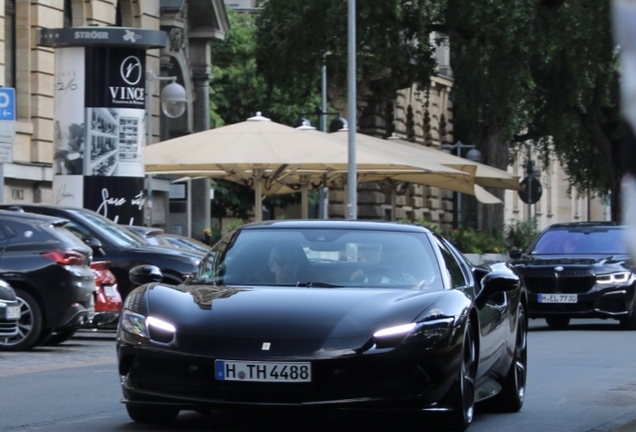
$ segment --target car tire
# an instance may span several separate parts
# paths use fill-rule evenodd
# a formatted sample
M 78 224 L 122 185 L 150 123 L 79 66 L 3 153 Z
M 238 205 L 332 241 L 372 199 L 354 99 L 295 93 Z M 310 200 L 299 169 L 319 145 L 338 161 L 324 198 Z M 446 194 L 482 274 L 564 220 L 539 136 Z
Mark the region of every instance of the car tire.
M 129 416 L 135 422 L 147 424 L 164 424 L 173 422 L 177 417 L 179 413 L 179 409 L 164 406 L 146 405 L 140 405 L 137 404 L 133 405 L 126 405 L 126 409 Z
M 629 311 L 628 315 L 624 317 L 619 319 L 621 329 L 626 330 L 636 330 L 636 298 L 634 298 L 631 308 Z
M 71 328 L 73 329 L 68 329 L 53 333 L 45 342 L 44 345 L 52 346 L 60 344 L 68 340 L 74 336 L 77 330 L 76 328 Z
M 21 314 L 18 325 L 19 332 L 16 336 L 8 338 L 0 338 L 0 351 L 22 351 L 30 349 L 36 345 L 42 330 L 43 321 L 41 309 L 38 303 L 30 294 L 19 288 L 14 288 L 15 292 L 21 308 Z
M 569 324 L 570 320 L 570 318 L 562 317 L 547 317 L 546 320 L 547 325 L 552 328 L 561 330 L 566 328 Z
M 490 400 L 488 405 L 500 412 L 518 412 L 522 407 L 524 402 L 527 376 L 527 320 L 524 307 L 520 304 L 517 319 L 517 330 L 515 342 L 513 361 L 502 383 L 502 391 Z
M 472 421 L 474 415 L 475 403 L 475 385 L 477 365 L 477 361 L 476 346 L 471 322 L 468 320 L 464 330 L 464 335 L 459 370 L 459 374 L 454 385 L 454 399 L 453 410 L 449 413 L 448 422 L 448 431 L 462 431 L 466 430 Z

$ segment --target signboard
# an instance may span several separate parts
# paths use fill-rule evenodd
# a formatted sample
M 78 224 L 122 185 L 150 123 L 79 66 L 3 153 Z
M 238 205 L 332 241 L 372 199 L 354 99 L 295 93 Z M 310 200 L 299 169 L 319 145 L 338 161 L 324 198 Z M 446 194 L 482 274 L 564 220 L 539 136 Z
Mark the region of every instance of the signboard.
M 536 204 L 540 199 L 542 195 L 542 186 L 538 178 L 531 176 L 529 177 L 525 177 L 520 183 L 522 189 L 518 191 L 518 195 L 523 202 L 527 204 Z M 530 190 L 528 189 L 530 186 Z
M 16 118 L 15 99 L 15 88 L 6 88 L 0 87 L 0 163 L 13 163 L 13 154 L 12 150 L 15 137 L 15 122 Z
M 11 142 L 0 142 L 0 163 L 12 163 L 13 161 L 13 153 L 12 155 L 13 143 Z

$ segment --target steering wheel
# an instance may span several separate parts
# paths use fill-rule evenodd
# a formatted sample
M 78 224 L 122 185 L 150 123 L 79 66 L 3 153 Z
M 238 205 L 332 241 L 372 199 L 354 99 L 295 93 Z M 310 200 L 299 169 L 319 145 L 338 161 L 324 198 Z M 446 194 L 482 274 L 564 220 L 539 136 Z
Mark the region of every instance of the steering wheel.
M 365 282 L 370 283 L 384 284 L 391 283 L 405 283 L 409 275 L 403 272 L 394 267 L 385 265 L 372 267 L 365 271 Z

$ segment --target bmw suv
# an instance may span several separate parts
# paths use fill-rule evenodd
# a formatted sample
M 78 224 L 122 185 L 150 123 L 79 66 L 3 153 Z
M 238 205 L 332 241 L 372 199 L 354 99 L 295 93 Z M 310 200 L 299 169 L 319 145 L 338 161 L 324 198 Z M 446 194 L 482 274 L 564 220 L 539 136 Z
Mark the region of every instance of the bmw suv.
M 25 350 L 48 341 L 59 343 L 71 337 L 77 329 L 85 325 L 94 315 L 95 288 L 94 275 L 89 266 L 92 258 L 92 250 L 63 227 L 68 223 L 65 219 L 10 211 L 0 211 L 0 277 L 13 288 L 20 307 L 17 335 L 0 337 L 0 350 L 9 350 L 16 351 Z
M 513 249 L 510 253 L 514 265 L 522 275 L 528 291 L 530 318 L 545 318 L 549 327 L 566 328 L 572 318 L 597 318 L 618 320 L 623 328 L 632 330 L 636 329 L 636 315 L 635 292 L 636 278 L 626 244 L 625 227 L 613 222 L 578 222 L 552 225 L 541 232 L 525 252 Z

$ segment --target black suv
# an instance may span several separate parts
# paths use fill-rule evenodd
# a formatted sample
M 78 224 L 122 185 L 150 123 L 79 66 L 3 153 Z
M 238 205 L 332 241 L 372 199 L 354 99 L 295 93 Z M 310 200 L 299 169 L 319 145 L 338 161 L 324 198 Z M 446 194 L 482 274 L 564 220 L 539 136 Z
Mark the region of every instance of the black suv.
M 164 282 L 177 285 L 184 281 L 187 277 L 196 267 L 205 254 L 193 251 L 150 245 L 141 238 L 123 227 L 91 210 L 81 208 L 39 204 L 14 205 L 10 204 L 2 204 L 0 208 L 42 214 L 64 218 L 70 221 L 65 227 L 92 248 L 95 260 L 104 261 L 110 261 L 110 270 L 116 277 L 120 294 L 123 300 L 135 286 L 129 280 L 128 272 L 133 267 L 144 264 L 151 264 L 160 268 L 164 276 Z
M 0 350 L 24 350 L 45 342 L 58 343 L 69 338 L 94 315 L 95 288 L 94 275 L 89 266 L 92 258 L 92 250 L 63 227 L 67 221 L 63 219 L 9 211 L 0 211 L 0 277 L 12 286 L 21 309 L 17 335 L 0 338 Z
M 600 222 L 556 223 L 541 232 L 525 253 L 517 249 L 510 252 L 513 264 L 521 273 L 528 291 L 529 307 L 529 318 L 545 318 L 549 326 L 556 328 L 566 328 L 572 318 L 598 318 L 618 320 L 624 329 L 636 329 L 636 315 L 635 290 L 636 278 L 626 244 L 626 228 L 614 222 Z

